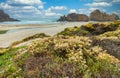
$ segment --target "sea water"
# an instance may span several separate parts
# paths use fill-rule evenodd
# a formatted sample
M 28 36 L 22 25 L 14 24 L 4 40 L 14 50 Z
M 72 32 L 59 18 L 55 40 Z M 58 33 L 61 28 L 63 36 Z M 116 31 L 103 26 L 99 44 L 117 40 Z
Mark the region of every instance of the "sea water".
M 57 23 L 58 18 L 19 18 L 17 19 L 21 21 L 17 21 L 5 22 L 0 22 L 0 24 L 18 24 L 16 25 L 21 24 L 46 24 Z

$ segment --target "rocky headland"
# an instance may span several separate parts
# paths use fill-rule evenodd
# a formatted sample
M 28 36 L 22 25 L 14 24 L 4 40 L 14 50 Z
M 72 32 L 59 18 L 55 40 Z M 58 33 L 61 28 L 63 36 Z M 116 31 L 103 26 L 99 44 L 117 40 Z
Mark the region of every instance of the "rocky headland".
M 0 22 L 11 21 L 19 21 L 19 20 L 12 18 L 2 10 L 0 10 Z
M 72 21 L 70 22 L 79 21 L 86 21 L 84 22 L 89 21 L 110 21 L 119 20 L 119 16 L 115 14 L 109 14 L 102 12 L 101 11 L 97 9 L 97 10 L 94 11 L 90 13 L 90 16 L 88 16 L 84 14 L 71 13 L 66 16 L 65 15 L 60 17 L 58 20 L 59 21 Z

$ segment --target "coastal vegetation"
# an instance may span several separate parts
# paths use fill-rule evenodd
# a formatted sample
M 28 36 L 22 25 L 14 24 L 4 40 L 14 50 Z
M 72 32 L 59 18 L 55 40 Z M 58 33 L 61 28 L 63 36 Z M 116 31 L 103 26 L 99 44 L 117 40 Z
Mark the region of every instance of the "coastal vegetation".
M 72 28 L 67 28 L 63 31 L 54 36 L 50 37 L 42 33 L 43 34 L 38 34 L 24 39 L 15 44 L 16 45 L 22 42 L 28 41 L 32 39 L 41 38 L 28 45 L 29 46 L 12 47 L 8 48 L 0 49 L 0 78 L 119 78 L 120 76 L 120 25 L 120 20 L 116 21 L 103 23 L 89 23 L 80 27 L 76 26 Z
M 83 25 L 80 27 L 75 26 L 74 28 L 67 28 L 63 31 L 59 33 L 58 34 L 58 35 L 71 36 L 94 36 L 102 34 L 109 31 L 114 31 L 120 28 L 120 20 L 112 22 L 107 23 L 109 22 L 103 23 L 89 23 L 85 25 Z
M 18 41 L 13 43 L 11 46 L 14 46 L 24 42 L 38 38 L 41 38 L 48 37 L 50 36 L 43 33 L 39 33 L 34 35 L 33 35 L 23 39 L 23 40 Z
M 0 30 L 0 34 L 4 34 L 9 30 Z
M 23 53 L 25 51 L 26 47 L 24 46 L 23 46 L 16 48 L 12 48 L 0 49 L 0 78 L 15 78 L 13 77 L 17 78 L 15 77 L 22 78 L 18 76 L 21 76 L 22 72 L 21 69 L 23 68 L 19 66 L 22 66 L 24 63 L 24 57 L 25 59 L 28 55 L 28 53 L 27 52 Z M 21 53 L 22 50 L 22 55 Z

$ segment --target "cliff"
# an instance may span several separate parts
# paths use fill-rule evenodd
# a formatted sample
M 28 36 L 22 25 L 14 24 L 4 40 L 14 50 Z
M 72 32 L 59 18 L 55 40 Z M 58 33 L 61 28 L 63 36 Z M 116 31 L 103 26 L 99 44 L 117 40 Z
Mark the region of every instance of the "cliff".
M 2 10 L 0 10 L 0 22 L 9 21 L 19 21 L 17 20 L 12 18 Z

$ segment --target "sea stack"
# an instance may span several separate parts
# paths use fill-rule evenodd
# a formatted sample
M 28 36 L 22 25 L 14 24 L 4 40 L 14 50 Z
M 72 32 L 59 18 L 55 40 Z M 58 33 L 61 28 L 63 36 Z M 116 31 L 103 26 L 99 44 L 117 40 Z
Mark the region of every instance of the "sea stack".
M 91 12 L 89 18 L 88 16 L 84 14 L 80 14 L 74 13 L 68 14 L 66 17 L 65 15 L 60 17 L 58 20 L 59 21 L 65 21 L 76 22 L 74 21 L 78 22 L 80 22 L 84 21 L 82 22 L 93 21 L 110 21 L 119 20 L 119 16 L 115 14 L 107 14 L 103 12 L 101 12 L 101 11 L 97 9 L 98 10 L 94 10 L 96 11 Z
M 66 17 L 65 15 L 60 17 L 61 18 L 57 21 L 68 21 L 72 22 L 79 21 L 89 21 L 89 17 L 87 15 L 83 14 L 70 13 L 70 15 L 69 13 Z
M 2 10 L 0 10 L 0 22 L 11 21 L 20 21 L 15 19 L 13 18 L 12 18 Z
M 93 11 L 90 15 L 90 17 L 89 17 L 91 21 L 112 21 L 120 19 L 119 18 L 119 16 L 115 14 L 110 14 L 110 15 L 100 11 L 101 10 L 96 9 L 98 10 Z

